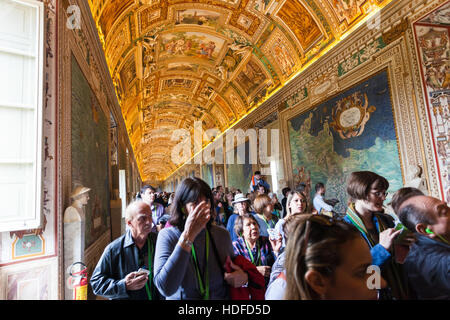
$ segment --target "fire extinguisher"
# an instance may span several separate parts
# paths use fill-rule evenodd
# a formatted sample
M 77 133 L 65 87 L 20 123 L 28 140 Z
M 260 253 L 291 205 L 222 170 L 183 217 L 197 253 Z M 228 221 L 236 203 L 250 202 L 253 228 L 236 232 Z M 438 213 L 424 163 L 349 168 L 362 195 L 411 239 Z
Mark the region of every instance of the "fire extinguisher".
M 71 289 L 73 289 L 73 300 L 87 300 L 87 289 L 88 285 L 87 274 L 87 267 L 84 263 L 80 262 L 74 262 L 67 270 L 69 276 L 67 280 L 67 286 Z M 74 271 L 73 268 L 79 264 L 79 271 Z

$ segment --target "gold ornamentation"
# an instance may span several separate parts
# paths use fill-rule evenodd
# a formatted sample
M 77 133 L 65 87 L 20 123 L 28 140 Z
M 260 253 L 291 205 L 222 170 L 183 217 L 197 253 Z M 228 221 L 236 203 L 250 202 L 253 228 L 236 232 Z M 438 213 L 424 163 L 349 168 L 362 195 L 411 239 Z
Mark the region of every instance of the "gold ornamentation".
M 359 136 L 363 133 L 366 124 L 370 118 L 370 114 L 376 110 L 375 106 L 369 106 L 368 98 L 366 93 L 357 92 L 349 96 L 338 101 L 332 112 L 333 121 L 330 123 L 330 127 L 340 134 L 341 139 L 347 139 Z

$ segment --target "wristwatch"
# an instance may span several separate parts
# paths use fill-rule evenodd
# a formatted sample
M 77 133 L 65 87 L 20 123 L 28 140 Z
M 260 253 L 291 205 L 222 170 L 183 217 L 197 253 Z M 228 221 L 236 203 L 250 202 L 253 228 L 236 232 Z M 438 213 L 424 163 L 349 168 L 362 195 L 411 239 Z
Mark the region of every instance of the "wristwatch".
M 190 247 L 193 245 L 193 242 L 192 242 L 185 238 L 183 237 L 185 236 L 181 235 L 179 240 L 181 243 L 182 244 L 185 246 Z

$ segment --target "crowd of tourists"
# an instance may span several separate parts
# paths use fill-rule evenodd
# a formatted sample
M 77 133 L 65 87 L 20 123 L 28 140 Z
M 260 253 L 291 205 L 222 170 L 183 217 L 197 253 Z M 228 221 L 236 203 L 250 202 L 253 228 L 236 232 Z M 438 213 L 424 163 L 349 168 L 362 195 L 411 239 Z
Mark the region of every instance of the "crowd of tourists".
M 308 195 L 304 183 L 291 190 L 287 187 L 282 190 L 281 202 L 258 170 L 252 177 L 247 191 L 219 186 L 212 188 L 202 179 L 194 177 L 184 179 L 173 193 L 159 192 L 152 186 L 144 186 L 136 198 L 126 209 L 126 233 L 107 246 L 92 275 L 90 283 L 95 294 L 109 299 L 190 300 L 319 300 L 354 299 L 377 300 L 450 299 L 450 208 L 442 200 L 425 195 L 419 189 L 404 187 L 395 192 L 390 203 L 385 203 L 389 186 L 387 179 L 371 171 L 351 172 L 346 187 L 348 199 L 345 215 L 334 212 L 337 199 L 325 199 L 325 183 L 316 182 L 314 195 Z M 388 213 L 385 209 L 388 205 L 394 209 Z

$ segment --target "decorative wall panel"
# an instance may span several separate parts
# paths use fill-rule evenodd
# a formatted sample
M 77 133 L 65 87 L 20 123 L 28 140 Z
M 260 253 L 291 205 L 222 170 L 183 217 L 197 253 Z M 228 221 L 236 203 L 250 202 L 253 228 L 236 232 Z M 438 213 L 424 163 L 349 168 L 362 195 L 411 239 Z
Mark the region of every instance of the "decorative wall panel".
M 450 1 L 418 21 L 414 25 L 414 33 L 420 61 L 420 70 L 423 84 L 423 88 L 426 94 L 427 112 L 432 136 L 440 186 L 443 198 L 450 204 L 450 88 Z
M 110 214 L 109 169 L 108 165 L 109 153 L 108 149 L 109 131 L 109 117 L 106 117 L 74 57 L 72 57 L 72 120 L 71 124 L 72 132 L 72 141 L 71 139 L 72 152 L 71 156 L 72 162 L 72 182 L 73 190 L 77 185 L 81 185 L 91 188 L 89 195 L 89 201 L 85 208 L 86 216 L 86 235 L 85 244 L 86 248 L 96 241 L 104 232 L 110 228 Z
M 333 98 L 322 103 L 311 110 L 294 117 L 288 121 L 288 125 L 292 167 L 293 182 L 295 186 L 302 182 L 306 183 L 312 199 L 314 191 L 314 185 L 318 182 L 323 182 L 326 186 L 328 195 L 341 200 L 336 208 L 338 212 L 345 212 L 347 203 L 346 182 L 350 173 L 354 171 L 366 170 L 375 172 L 387 178 L 390 184 L 389 192 L 395 191 L 402 187 L 403 182 L 396 136 L 391 95 L 387 72 L 383 71 L 367 80 L 354 86 Z

